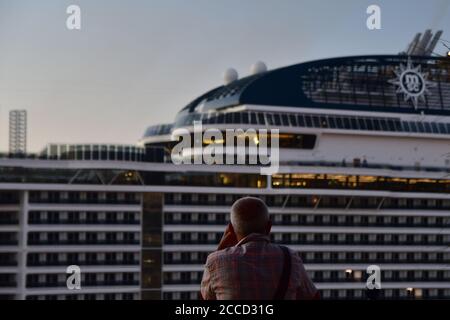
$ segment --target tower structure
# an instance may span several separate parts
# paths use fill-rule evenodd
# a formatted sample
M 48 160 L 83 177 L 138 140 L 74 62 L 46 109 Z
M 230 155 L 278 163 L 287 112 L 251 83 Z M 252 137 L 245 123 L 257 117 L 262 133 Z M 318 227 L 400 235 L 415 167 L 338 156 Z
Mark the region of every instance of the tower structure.
M 9 114 L 9 152 L 12 154 L 25 154 L 27 146 L 27 114 L 26 110 L 11 110 Z

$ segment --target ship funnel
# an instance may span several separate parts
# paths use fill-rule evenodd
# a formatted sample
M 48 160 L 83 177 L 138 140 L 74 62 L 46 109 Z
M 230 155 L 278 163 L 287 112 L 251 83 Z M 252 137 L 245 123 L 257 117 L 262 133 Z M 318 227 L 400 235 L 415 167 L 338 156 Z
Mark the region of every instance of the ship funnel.
M 413 40 L 409 45 L 405 54 L 409 55 L 424 56 L 428 56 L 432 55 L 434 50 L 442 35 L 444 31 L 440 30 L 434 34 L 434 38 L 431 30 L 426 30 L 423 35 L 420 33 L 416 34 Z

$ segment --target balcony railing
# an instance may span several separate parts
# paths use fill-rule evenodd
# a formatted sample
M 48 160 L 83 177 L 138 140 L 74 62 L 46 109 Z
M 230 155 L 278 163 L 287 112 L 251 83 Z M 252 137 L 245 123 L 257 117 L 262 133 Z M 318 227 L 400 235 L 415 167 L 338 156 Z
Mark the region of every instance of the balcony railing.
M 392 240 L 374 240 L 360 239 L 356 240 L 352 239 L 344 240 L 333 239 L 327 240 L 322 239 L 308 240 L 301 239 L 299 240 L 289 240 L 285 239 L 280 241 L 274 241 L 277 243 L 289 245 L 352 245 L 356 244 L 361 245 L 374 245 L 381 246 L 402 245 L 406 246 L 407 245 L 428 246 L 433 245 L 446 245 L 447 243 L 440 235 L 437 239 L 433 240 L 412 241 L 407 239 L 403 240 L 394 239 Z M 213 240 L 198 239 L 196 240 L 186 239 L 180 240 L 166 239 L 164 244 L 171 245 L 217 245 L 221 239 L 219 235 L 219 239 Z
M 135 162 L 158 163 L 171 163 L 170 154 L 165 148 L 153 146 L 146 150 L 143 154 L 139 151 L 135 156 L 115 156 L 107 154 L 83 154 L 69 153 L 61 155 L 35 154 L 18 154 L 0 153 L 0 159 L 31 160 L 76 161 L 122 161 Z M 405 166 L 382 163 L 368 163 L 360 164 L 359 162 L 351 163 L 347 163 L 328 161 L 281 161 L 280 164 L 289 166 L 322 167 L 344 167 L 348 168 L 352 167 L 372 169 L 380 169 L 398 171 L 438 172 L 446 173 L 450 173 L 450 169 L 446 167 L 412 166 Z
M 31 197 L 30 199 L 30 203 L 35 204 L 82 204 L 91 205 L 89 204 L 100 205 L 140 205 L 140 200 L 128 199 L 113 200 L 103 199 L 77 199 L 55 198 L 51 199 L 47 198 L 43 198 Z
M 403 223 L 393 222 L 389 223 L 379 222 L 342 222 L 330 221 L 326 222 L 320 221 L 309 221 L 299 220 L 297 221 L 272 221 L 274 226 L 321 226 L 344 227 L 376 227 L 409 228 L 444 228 L 446 227 L 450 228 L 450 220 L 432 223 L 420 222 L 422 223 Z M 207 220 L 177 220 L 169 218 L 165 218 L 165 225 L 196 225 L 200 226 L 223 225 L 225 226 L 227 222 L 225 219 Z M 319 217 L 316 213 L 316 217 Z
M 67 219 L 63 220 L 45 219 L 30 219 L 29 224 L 34 225 L 137 225 L 141 224 L 139 220 L 107 220 L 109 219 L 103 220 L 71 220 Z
M 11 246 L 18 245 L 18 240 L 0 240 L 0 246 L 5 245 Z
M 398 282 L 402 283 L 421 282 L 431 282 L 448 281 L 448 279 L 443 276 L 437 277 L 401 277 L 397 276 L 395 277 L 382 277 L 381 280 L 383 282 Z M 366 283 L 366 279 L 362 278 L 359 279 L 343 277 L 334 276 L 332 277 L 312 277 L 311 280 L 315 283 Z M 200 285 L 201 281 L 201 277 L 198 279 L 181 279 L 177 280 L 169 279 L 165 279 L 164 282 L 165 285 L 187 285 L 196 284 Z
M 106 260 L 102 261 L 82 261 L 76 260 L 74 261 L 46 261 L 42 262 L 38 261 L 28 261 L 26 266 L 33 267 L 39 267 L 62 266 L 75 265 L 86 266 L 135 266 L 140 264 L 140 260 L 126 261 L 120 260 L 114 261 L 110 261 Z
M 0 281 L 0 288 L 13 288 L 17 286 L 17 282 L 15 281 Z
M 20 220 L 14 219 L 0 219 L 0 226 L 3 225 L 18 225 L 19 221 Z
M 139 281 L 135 280 L 125 281 L 127 280 L 119 281 L 93 281 L 82 281 L 82 287 L 88 287 L 111 286 L 135 286 L 139 285 Z M 66 282 L 57 282 L 51 281 L 43 283 L 39 282 L 31 282 L 27 281 L 27 288 L 67 288 Z
M 141 241 L 137 240 L 102 240 L 82 241 L 60 240 L 61 241 L 45 240 L 28 240 L 28 245 L 44 246 L 53 245 L 59 246 L 66 245 L 82 246 L 83 245 L 139 245 Z

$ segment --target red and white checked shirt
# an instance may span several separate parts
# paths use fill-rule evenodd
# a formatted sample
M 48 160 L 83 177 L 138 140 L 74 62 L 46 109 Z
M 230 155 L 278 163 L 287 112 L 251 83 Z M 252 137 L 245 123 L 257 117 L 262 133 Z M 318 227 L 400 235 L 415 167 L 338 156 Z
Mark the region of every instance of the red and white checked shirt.
M 283 252 L 279 246 L 271 243 L 269 236 L 258 234 L 250 234 L 233 247 L 211 253 L 207 259 L 201 285 L 201 293 L 204 300 L 273 300 L 283 269 L 284 257 Z M 296 252 L 290 250 L 292 265 L 290 279 L 285 298 L 286 300 L 305 299 L 312 299 L 318 297 L 317 290 L 307 274 L 300 257 Z

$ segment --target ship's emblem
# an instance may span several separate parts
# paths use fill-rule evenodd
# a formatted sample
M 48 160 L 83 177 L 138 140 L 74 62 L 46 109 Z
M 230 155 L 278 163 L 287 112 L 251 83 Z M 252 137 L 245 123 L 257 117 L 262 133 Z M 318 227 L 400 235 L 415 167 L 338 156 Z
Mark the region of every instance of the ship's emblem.
M 388 82 L 397 86 L 396 93 L 400 93 L 404 95 L 404 100 L 406 101 L 411 100 L 416 110 L 418 106 L 419 100 L 425 101 L 425 95 L 430 94 L 428 88 L 434 87 L 434 83 L 428 81 L 428 73 L 423 73 L 421 70 L 421 66 L 414 67 L 412 63 L 410 58 L 408 58 L 407 66 L 400 64 L 400 67 L 393 71 L 395 72 L 396 78 L 388 81 Z

